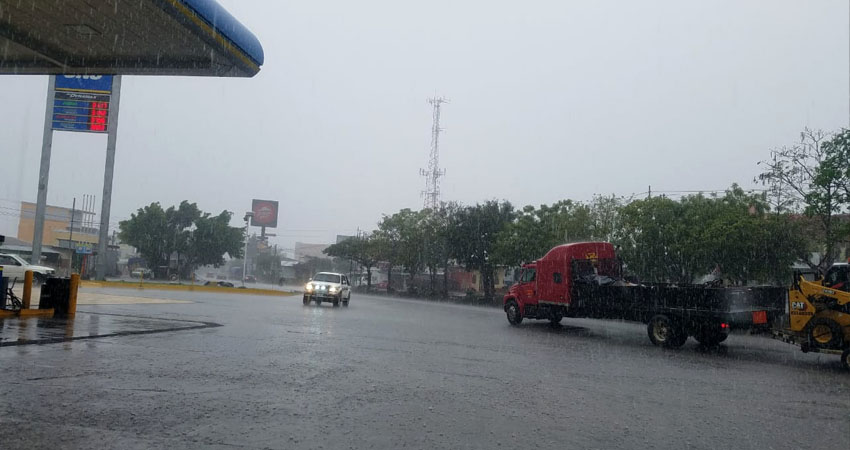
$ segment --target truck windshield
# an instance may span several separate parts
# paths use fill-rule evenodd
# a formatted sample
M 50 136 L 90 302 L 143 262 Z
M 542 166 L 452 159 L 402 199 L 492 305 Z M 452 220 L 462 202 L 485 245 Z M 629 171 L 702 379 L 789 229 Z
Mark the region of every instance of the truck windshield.
M 534 268 L 526 268 L 523 272 L 520 281 L 524 283 L 531 282 L 535 281 L 536 273 L 536 269 Z
M 313 281 L 325 282 L 340 283 L 340 275 L 336 274 L 318 273 L 313 279 Z

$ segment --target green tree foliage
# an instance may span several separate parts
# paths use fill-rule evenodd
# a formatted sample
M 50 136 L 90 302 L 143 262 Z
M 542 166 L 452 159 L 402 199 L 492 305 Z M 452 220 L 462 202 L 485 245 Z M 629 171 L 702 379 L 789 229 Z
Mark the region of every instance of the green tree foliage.
M 593 221 L 591 217 L 591 210 L 588 206 L 568 200 L 564 200 L 555 203 L 550 206 L 544 204 L 537 208 L 528 205 L 516 213 L 516 218 L 497 236 L 496 251 L 497 260 L 500 264 L 511 265 L 517 265 L 537 259 L 544 255 L 548 250 L 557 245 L 569 242 L 575 242 L 592 238 L 593 232 Z
M 193 271 L 195 267 L 202 265 L 213 265 L 218 266 L 224 263 L 223 254 L 228 254 L 235 259 L 242 256 L 243 229 L 229 226 L 232 213 L 225 211 L 215 216 L 200 211 L 195 203 L 184 201 L 177 207 L 170 207 L 165 210 L 157 202 L 139 209 L 127 220 L 119 222 L 119 236 L 122 241 L 137 248 L 151 267 L 169 266 L 171 254 L 177 254 L 178 271 L 185 273 Z
M 119 237 L 121 241 L 135 247 L 151 267 L 156 267 L 167 265 L 169 252 L 169 242 L 174 242 L 169 236 L 168 222 L 165 211 L 158 202 L 138 209 L 136 213 L 131 214 L 130 219 L 119 222 Z
M 416 274 L 421 272 L 424 261 L 423 256 L 424 246 L 422 222 L 427 213 L 420 211 L 414 211 L 406 208 L 390 216 L 384 216 L 379 224 L 376 233 L 378 241 L 378 247 L 382 259 L 389 262 L 388 283 L 391 287 L 392 266 L 398 264 L 402 265 L 407 273 L 413 278 Z
M 494 257 L 494 251 L 497 246 L 496 242 L 500 235 L 513 220 L 515 216 L 513 205 L 506 201 L 488 201 L 484 203 L 458 209 L 454 215 L 449 232 L 448 241 L 451 256 L 468 270 L 478 270 L 481 274 L 485 299 L 492 299 L 494 291 L 494 270 L 498 262 Z
M 374 234 L 367 234 L 346 239 L 341 242 L 331 245 L 323 251 L 331 257 L 342 258 L 353 261 L 366 269 L 367 273 L 367 290 L 371 288 L 372 270 L 379 260 L 381 256 L 380 242 Z
M 230 211 L 223 211 L 214 217 L 208 213 L 204 213 L 195 220 L 194 227 L 190 235 L 188 249 L 189 262 L 194 267 L 205 265 L 211 265 L 218 267 L 224 263 L 224 255 L 228 254 L 231 258 L 242 258 L 244 240 L 244 229 L 239 227 L 233 227 L 229 225 L 232 215 Z
M 620 210 L 620 236 L 617 240 L 621 255 L 631 271 L 648 281 L 668 281 L 689 283 L 714 270 L 719 270 L 724 278 L 739 283 L 754 281 L 765 282 L 769 281 L 784 282 L 792 263 L 806 253 L 805 238 L 798 224 L 785 215 L 768 214 L 768 205 L 763 196 L 748 195 L 735 185 L 723 197 L 687 196 L 678 201 L 662 197 L 635 201 Z

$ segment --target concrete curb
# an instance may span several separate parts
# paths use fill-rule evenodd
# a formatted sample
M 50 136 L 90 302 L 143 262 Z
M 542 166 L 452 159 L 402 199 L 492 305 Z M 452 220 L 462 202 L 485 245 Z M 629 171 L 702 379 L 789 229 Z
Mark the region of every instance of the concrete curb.
M 231 293 L 255 295 L 276 296 L 289 296 L 298 294 L 294 292 L 282 291 L 268 289 L 246 288 L 235 288 L 215 286 L 191 285 L 170 284 L 162 283 L 136 283 L 117 281 L 81 281 L 81 287 L 90 288 L 114 288 L 144 290 L 161 290 L 222 293 Z

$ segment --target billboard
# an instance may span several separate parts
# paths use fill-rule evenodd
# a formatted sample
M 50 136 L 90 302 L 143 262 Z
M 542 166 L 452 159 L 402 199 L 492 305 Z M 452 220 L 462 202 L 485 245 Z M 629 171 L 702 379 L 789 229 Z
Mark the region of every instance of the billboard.
M 54 110 L 53 108 L 52 130 L 102 133 L 107 133 L 113 79 L 111 75 L 57 75 L 55 79 Z
M 252 206 L 253 217 L 251 219 L 251 226 L 276 228 L 278 217 L 278 201 L 253 199 Z

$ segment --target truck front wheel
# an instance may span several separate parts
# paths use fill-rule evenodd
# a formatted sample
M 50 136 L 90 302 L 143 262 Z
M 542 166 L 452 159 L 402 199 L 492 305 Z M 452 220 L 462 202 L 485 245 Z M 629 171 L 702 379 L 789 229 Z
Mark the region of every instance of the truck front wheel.
M 656 315 L 651 318 L 648 324 L 647 329 L 648 335 L 650 340 L 654 345 L 669 348 L 681 347 L 686 341 L 688 336 L 684 331 L 675 326 L 669 317 L 662 315 Z
M 508 320 L 511 325 L 520 325 L 523 319 L 518 303 L 514 300 L 510 300 L 505 306 L 506 315 Z

